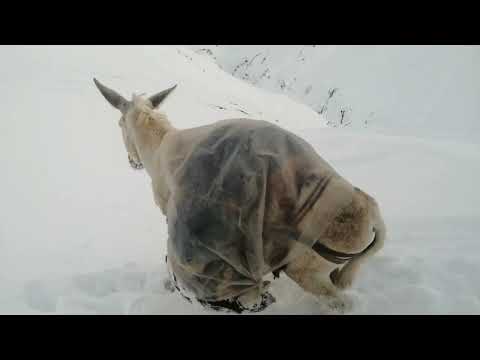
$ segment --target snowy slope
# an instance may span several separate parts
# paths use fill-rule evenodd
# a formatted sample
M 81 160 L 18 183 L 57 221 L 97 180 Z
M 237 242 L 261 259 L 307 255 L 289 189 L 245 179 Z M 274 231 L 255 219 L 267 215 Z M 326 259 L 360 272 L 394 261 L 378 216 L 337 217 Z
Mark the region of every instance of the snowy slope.
M 228 117 L 255 117 L 275 122 L 304 137 L 343 175 L 379 200 L 390 232 L 386 248 L 366 266 L 350 294 L 354 302 L 354 313 L 480 313 L 480 253 L 475 230 L 480 218 L 480 193 L 477 188 L 480 171 L 480 150 L 477 145 L 355 132 L 324 127 L 325 120 L 311 109 L 286 97 L 256 88 L 223 72 L 208 59 L 182 47 L 45 47 L 5 47 L 0 48 L 1 74 L 0 93 L 4 105 L 0 110 L 0 157 L 3 175 L 0 180 L 0 313 L 163 314 L 208 313 L 204 309 L 186 302 L 176 294 L 168 293 L 163 284 L 167 276 L 164 260 L 167 234 L 165 220 L 154 204 L 147 175 L 130 170 L 117 123 L 119 117 L 99 95 L 92 82 L 93 75 L 128 96 L 134 91 L 151 93 L 178 83 L 178 88 L 163 108 L 177 127 L 197 126 Z M 323 305 L 282 276 L 274 282 L 272 292 L 278 300 L 266 313 L 327 313 Z
M 480 142 L 480 103 L 478 99 L 480 92 L 480 46 L 358 46 L 290 45 L 196 45 L 191 47 L 199 53 L 213 59 L 226 71 L 259 87 L 287 95 L 310 106 L 315 110 L 322 113 L 331 126 L 369 130 L 383 133 L 454 139 L 476 143 Z

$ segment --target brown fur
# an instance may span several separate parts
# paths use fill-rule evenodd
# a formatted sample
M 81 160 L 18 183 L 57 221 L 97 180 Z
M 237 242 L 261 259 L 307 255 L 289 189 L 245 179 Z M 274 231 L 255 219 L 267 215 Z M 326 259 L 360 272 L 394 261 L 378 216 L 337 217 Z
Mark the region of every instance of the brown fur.
M 370 222 L 369 209 L 369 205 L 367 200 L 363 193 L 356 192 L 350 204 L 344 207 L 338 215 L 333 218 L 333 219 L 326 229 L 323 237 L 329 239 L 329 244 L 333 245 L 333 248 L 339 251 L 347 253 L 357 253 L 367 246 L 364 240 L 365 234 L 369 231 L 368 227 Z

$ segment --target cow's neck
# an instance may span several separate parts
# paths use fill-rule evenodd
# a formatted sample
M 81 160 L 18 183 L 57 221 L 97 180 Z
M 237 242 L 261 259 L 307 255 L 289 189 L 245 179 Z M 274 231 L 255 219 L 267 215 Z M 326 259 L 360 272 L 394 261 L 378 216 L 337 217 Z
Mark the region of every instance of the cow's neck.
M 176 130 L 167 122 L 161 126 L 151 127 L 137 127 L 135 130 L 135 141 L 138 153 L 139 156 L 146 170 L 151 177 L 154 170 L 153 162 L 154 156 L 156 151 L 160 146 L 166 134 L 174 130 Z

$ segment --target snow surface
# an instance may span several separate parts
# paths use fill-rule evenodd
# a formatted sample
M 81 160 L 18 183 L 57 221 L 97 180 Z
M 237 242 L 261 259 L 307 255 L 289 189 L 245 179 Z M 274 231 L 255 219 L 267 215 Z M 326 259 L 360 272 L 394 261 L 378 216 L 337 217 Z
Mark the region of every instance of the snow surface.
M 128 96 L 134 91 L 152 93 L 178 83 L 178 87 L 163 108 L 177 127 L 184 128 L 210 123 L 228 117 L 251 117 L 272 121 L 304 137 L 346 178 L 375 197 L 380 203 L 389 232 L 385 248 L 363 267 L 356 282 L 348 294 L 353 300 L 353 314 L 480 314 L 480 246 L 476 232 L 480 217 L 480 193 L 478 189 L 480 170 L 480 148 L 474 141 L 463 141 L 461 137 L 445 140 L 409 135 L 384 135 L 343 128 L 327 128 L 323 117 L 307 106 L 281 95 L 257 88 L 224 72 L 209 59 L 185 47 L 106 46 L 2 46 L 0 50 L 0 93 L 3 103 L 0 113 L 0 158 L 2 165 L 0 184 L 0 313 L 47 314 L 213 314 L 196 304 L 191 304 L 165 288 L 167 273 L 165 261 L 167 232 L 165 219 L 154 203 L 147 174 L 130 169 L 117 123 L 119 116 L 99 94 L 92 81 L 93 76 Z M 272 293 L 278 301 L 261 314 L 331 314 L 319 299 L 305 293 L 285 276 L 273 282 Z M 466 130 L 478 126 L 476 119 L 463 115 L 458 107 L 457 118 Z M 438 121 L 435 117 L 425 119 L 424 128 L 436 133 Z
M 226 71 L 256 86 L 287 95 L 310 106 L 323 114 L 330 125 L 341 127 L 346 126 L 361 130 L 366 129 L 392 135 L 410 135 L 443 138 L 457 138 L 464 142 L 480 143 L 480 103 L 478 99 L 480 92 L 480 46 L 410 46 L 284 45 L 196 45 L 190 47 L 197 52 L 214 60 Z M 335 90 L 330 99 L 328 90 Z M 345 119 L 340 124 L 343 110 Z

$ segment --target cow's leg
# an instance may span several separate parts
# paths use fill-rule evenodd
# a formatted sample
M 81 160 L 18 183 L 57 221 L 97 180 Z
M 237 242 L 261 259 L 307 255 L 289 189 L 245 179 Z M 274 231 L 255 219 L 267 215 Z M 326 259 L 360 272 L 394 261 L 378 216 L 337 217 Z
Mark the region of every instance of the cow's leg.
M 250 308 L 259 307 L 263 300 L 263 295 L 266 294 L 271 285 L 270 281 L 264 281 L 262 286 L 254 288 L 244 293 L 237 297 L 237 301 L 245 308 Z
M 337 288 L 332 282 L 329 275 L 338 265 L 330 262 L 326 260 L 316 253 L 312 248 L 299 244 L 295 250 L 296 253 L 293 261 L 288 264 L 284 270 L 287 276 L 298 284 L 304 290 L 316 296 L 324 297 L 330 307 L 342 311 L 351 309 L 351 303 L 348 298 L 339 292 Z
M 373 227 L 375 234 L 374 239 L 370 246 L 359 255 L 348 262 L 341 270 L 335 269 L 330 275 L 332 282 L 340 289 L 345 289 L 351 286 L 354 279 L 359 270 L 361 264 L 365 263 L 367 259 L 368 259 L 383 248 L 386 235 L 386 229 L 378 208 L 375 202 L 372 202 L 373 210 Z

